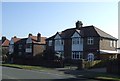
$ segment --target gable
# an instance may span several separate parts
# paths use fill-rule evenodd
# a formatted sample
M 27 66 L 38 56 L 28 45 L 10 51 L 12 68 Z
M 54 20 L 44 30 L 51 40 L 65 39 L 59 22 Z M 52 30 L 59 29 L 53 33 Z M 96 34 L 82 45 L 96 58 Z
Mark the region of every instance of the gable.
M 26 41 L 26 43 L 32 43 L 32 39 L 29 37 Z
M 10 44 L 14 44 L 14 40 L 12 38 L 10 41 Z
M 54 39 L 61 39 L 61 36 L 57 33 Z
M 76 31 L 72 36 L 71 38 L 80 37 L 81 37 Z

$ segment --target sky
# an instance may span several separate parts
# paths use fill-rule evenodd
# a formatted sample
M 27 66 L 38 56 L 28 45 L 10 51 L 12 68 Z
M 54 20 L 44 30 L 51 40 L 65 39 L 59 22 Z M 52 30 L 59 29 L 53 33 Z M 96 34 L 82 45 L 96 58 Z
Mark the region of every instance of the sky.
M 75 22 L 78 20 L 82 21 L 84 26 L 94 25 L 96 27 L 104 31 L 117 38 L 118 38 L 118 2 L 2 2 L 2 36 L 6 36 L 9 39 L 11 39 L 11 37 L 16 36 L 19 38 L 27 37 L 29 33 L 32 33 L 33 35 L 37 35 L 38 31 L 42 36 L 49 37 L 53 35 L 57 32 L 63 31 L 64 30 L 68 28 L 74 28 L 75 26 Z

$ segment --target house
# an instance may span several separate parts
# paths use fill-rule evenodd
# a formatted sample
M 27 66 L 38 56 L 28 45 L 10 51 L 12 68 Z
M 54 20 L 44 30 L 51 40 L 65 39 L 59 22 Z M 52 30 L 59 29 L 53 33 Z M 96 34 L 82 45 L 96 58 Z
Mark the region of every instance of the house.
M 13 37 L 10 41 L 9 50 L 9 54 L 14 56 L 13 57 L 14 62 L 19 60 L 21 63 L 21 60 L 24 61 L 23 59 L 29 59 L 39 55 L 42 55 L 44 50 L 45 50 L 46 47 L 44 46 L 46 45 L 45 41 L 46 37 L 41 37 L 41 34 L 39 33 L 38 32 L 37 36 L 33 36 L 32 34 L 29 34 L 27 38 L 21 38 Z
M 2 36 L 2 41 L 1 39 L 0 43 L 2 47 L 1 51 L 2 49 L 2 61 L 5 62 L 7 61 L 8 54 L 9 46 L 9 40 L 4 36 Z
M 54 35 L 46 39 L 46 50 L 48 53 L 52 53 L 51 52 L 56 54 L 56 53 L 60 55 L 60 56 L 64 58 L 64 60 L 68 61 L 69 60 L 74 62 L 81 59 L 85 59 L 89 61 L 91 61 L 95 59 L 101 59 L 116 58 L 116 56 L 117 52 L 115 48 L 117 47 L 117 41 L 118 39 L 105 32 L 94 26 L 93 25 L 89 26 L 83 26 L 83 23 L 81 21 L 77 21 L 75 25 L 76 25 L 76 27 L 67 29 L 61 32 L 58 32 Z
M 2 36 L 1 46 L 5 48 L 8 48 L 9 46 L 9 40 L 4 36 Z

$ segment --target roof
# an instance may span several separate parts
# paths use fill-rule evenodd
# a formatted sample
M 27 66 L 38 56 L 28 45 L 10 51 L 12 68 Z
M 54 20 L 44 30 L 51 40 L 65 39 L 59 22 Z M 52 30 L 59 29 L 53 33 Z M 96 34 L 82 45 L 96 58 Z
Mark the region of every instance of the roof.
M 118 40 L 118 39 L 107 33 L 103 31 L 96 27 L 94 27 L 96 31 L 100 36 L 101 37 L 113 39 Z
M 39 43 L 37 40 L 37 36 L 30 36 L 31 40 L 32 38 L 33 43 L 42 44 L 46 44 L 45 39 L 47 38 L 45 37 L 41 37 L 41 41 Z
M 8 47 L 9 46 L 9 42 L 10 42 L 7 38 L 2 44 L 3 47 Z
M 22 39 L 20 38 L 13 37 L 12 40 L 13 38 L 14 43 Z
M 91 36 L 98 37 L 102 37 L 115 40 L 119 40 L 118 39 L 114 37 L 109 34 L 107 34 L 107 33 L 92 25 L 90 26 L 86 26 L 82 27 L 79 29 L 73 28 L 67 29 L 63 31 L 58 33 L 62 38 L 71 38 L 71 37 L 76 30 L 82 37 L 87 37 Z M 57 33 L 56 34 L 47 39 L 47 40 L 54 39 L 54 37 L 55 37 Z
M 39 43 L 37 40 L 37 36 L 30 36 L 31 40 L 32 38 L 32 43 L 39 44 L 46 44 L 45 39 L 47 38 L 45 37 L 41 37 L 41 41 Z M 28 38 L 21 38 L 21 39 L 16 42 L 26 41 Z

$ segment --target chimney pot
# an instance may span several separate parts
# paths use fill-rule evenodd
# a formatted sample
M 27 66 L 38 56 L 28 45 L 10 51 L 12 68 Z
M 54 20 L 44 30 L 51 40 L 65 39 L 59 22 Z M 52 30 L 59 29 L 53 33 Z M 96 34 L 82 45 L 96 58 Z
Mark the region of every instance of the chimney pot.
M 33 36 L 31 35 L 33 34 L 29 33 L 28 37 Z

